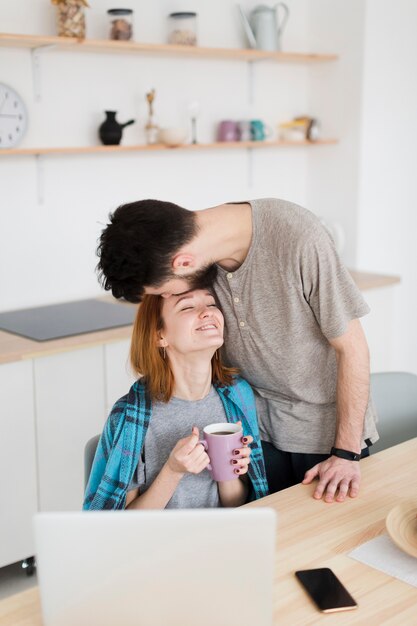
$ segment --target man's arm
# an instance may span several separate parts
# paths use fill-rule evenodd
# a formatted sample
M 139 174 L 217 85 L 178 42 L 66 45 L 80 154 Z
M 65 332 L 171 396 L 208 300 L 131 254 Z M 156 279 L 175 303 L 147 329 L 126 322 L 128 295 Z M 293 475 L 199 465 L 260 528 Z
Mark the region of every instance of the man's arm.
M 369 352 L 366 340 L 360 321 L 356 319 L 351 321 L 345 334 L 329 341 L 336 351 L 337 367 L 337 423 L 334 447 L 360 453 L 364 419 L 369 397 Z M 332 502 L 338 489 L 337 501 L 344 501 L 348 492 L 352 498 L 358 495 L 360 483 L 360 470 L 358 461 L 351 461 L 332 456 L 328 460 L 316 465 L 307 472 L 303 481 L 304 484 L 310 483 L 315 477 L 319 477 L 319 482 L 314 493 L 315 498 L 319 499 L 324 495 L 325 502 Z

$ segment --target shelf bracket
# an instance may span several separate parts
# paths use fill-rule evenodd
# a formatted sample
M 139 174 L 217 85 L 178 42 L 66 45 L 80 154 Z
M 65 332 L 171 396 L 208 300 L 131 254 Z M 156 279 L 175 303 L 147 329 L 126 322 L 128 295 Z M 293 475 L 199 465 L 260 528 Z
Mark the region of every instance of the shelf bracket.
M 39 153 L 35 155 L 36 171 L 37 197 L 38 203 L 41 206 L 44 202 L 44 165 L 42 157 Z
M 252 188 L 253 186 L 253 149 L 251 148 L 247 148 L 247 182 L 248 188 Z
M 33 86 L 34 96 L 35 102 L 41 102 L 41 69 L 40 56 L 42 51 L 56 47 L 55 44 L 48 44 L 50 45 L 41 46 L 31 49 L 32 74 L 33 82 Z

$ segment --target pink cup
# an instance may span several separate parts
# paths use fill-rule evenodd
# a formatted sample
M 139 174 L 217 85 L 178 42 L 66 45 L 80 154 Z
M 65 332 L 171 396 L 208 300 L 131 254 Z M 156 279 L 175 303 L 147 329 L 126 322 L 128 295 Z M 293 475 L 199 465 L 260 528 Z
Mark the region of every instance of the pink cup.
M 219 142 L 234 142 L 239 140 L 239 133 L 238 126 L 237 122 L 230 120 L 224 120 L 219 123 L 218 128 L 217 134 L 217 138 Z
M 210 424 L 204 428 L 204 439 L 199 441 L 204 447 L 210 459 L 210 465 L 207 467 L 214 481 L 226 481 L 240 478 L 234 473 L 235 467 L 231 462 L 234 459 L 242 458 L 233 454 L 233 450 L 242 448 L 242 441 L 243 431 L 239 424 L 227 423 L 222 423 Z M 215 434 L 217 433 L 228 433 L 226 434 Z

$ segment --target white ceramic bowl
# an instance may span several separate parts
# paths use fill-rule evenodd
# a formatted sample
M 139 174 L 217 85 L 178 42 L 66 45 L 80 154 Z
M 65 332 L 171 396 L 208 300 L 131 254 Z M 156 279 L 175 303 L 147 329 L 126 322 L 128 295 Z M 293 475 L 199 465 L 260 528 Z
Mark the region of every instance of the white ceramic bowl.
M 177 127 L 171 127 L 169 128 L 164 128 L 160 129 L 159 134 L 159 139 L 162 144 L 172 147 L 178 146 L 182 144 L 186 141 L 187 136 L 187 132 L 183 128 Z
M 306 133 L 304 128 L 279 128 L 279 138 L 284 141 L 303 142 L 306 140 Z

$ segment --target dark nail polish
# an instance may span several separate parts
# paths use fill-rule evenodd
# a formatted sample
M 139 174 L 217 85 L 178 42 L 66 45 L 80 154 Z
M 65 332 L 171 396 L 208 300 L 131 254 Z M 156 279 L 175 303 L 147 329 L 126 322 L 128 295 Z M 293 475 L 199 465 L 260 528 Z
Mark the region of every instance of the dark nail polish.
M 233 462 L 231 463 L 235 465 L 239 462 L 238 461 L 234 459 L 235 460 L 230 461 Z
M 247 443 L 248 441 L 248 437 L 243 437 L 242 440 L 243 443 Z
M 239 474 L 240 472 L 240 470 L 239 469 L 235 469 L 234 472 L 235 474 Z
M 238 450 L 234 450 L 233 454 L 235 455 L 239 455 L 240 453 L 240 451 Z

